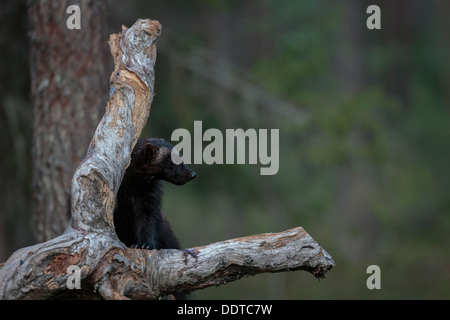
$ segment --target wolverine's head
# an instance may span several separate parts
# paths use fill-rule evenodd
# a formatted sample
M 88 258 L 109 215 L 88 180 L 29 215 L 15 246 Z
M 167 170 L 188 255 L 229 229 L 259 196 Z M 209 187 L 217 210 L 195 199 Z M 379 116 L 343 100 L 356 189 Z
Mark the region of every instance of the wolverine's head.
M 139 174 L 142 174 L 144 178 L 159 180 L 164 180 L 177 185 L 182 185 L 195 178 L 196 173 L 189 168 L 183 161 L 177 161 L 177 165 L 172 159 L 172 154 L 173 146 L 162 139 L 156 138 L 148 138 L 144 139 L 139 139 L 135 146 L 131 155 L 131 162 L 129 168 L 133 168 L 137 170 Z

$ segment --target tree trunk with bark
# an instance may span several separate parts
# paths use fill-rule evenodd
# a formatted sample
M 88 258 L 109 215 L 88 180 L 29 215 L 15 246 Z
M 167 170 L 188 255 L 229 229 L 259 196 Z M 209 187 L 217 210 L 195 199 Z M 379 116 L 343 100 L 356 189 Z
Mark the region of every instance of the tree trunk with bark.
M 108 52 L 107 48 L 106 1 L 82 0 L 78 3 L 81 10 L 81 29 L 67 29 L 66 21 L 70 15 L 66 13 L 68 3 L 64 1 L 29 1 L 28 9 L 30 44 L 31 98 L 34 117 L 33 126 L 33 213 L 35 232 L 39 241 L 48 240 L 62 233 L 66 226 L 66 212 L 71 179 L 74 171 L 86 154 L 86 149 L 101 116 L 101 111 L 107 98 L 107 70 Z
M 131 151 L 147 121 L 154 92 L 154 66 L 156 58 L 156 42 L 160 35 L 161 26 L 157 21 L 139 20 L 130 28 L 122 27 L 122 32 L 111 35 L 109 44 L 115 65 L 111 78 L 110 95 L 105 114 L 97 127 L 86 156 L 72 178 L 71 196 L 72 217 L 64 234 L 46 242 L 18 250 L 0 268 L 0 299 L 86 298 L 123 299 L 154 299 L 178 292 L 187 292 L 236 280 L 244 276 L 267 272 L 305 270 L 322 279 L 334 265 L 332 257 L 300 227 L 276 234 L 255 235 L 188 249 L 145 250 L 128 248 L 119 240 L 114 230 L 113 219 L 114 201 L 129 160 Z M 80 283 L 79 289 L 71 289 L 72 272 L 78 272 Z

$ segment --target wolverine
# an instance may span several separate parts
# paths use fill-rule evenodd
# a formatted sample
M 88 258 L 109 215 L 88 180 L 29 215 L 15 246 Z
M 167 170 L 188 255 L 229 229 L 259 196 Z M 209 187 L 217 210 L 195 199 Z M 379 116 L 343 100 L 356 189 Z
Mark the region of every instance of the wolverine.
M 161 208 L 162 194 L 162 180 L 178 185 L 182 185 L 194 179 L 196 175 L 184 162 L 175 165 L 170 157 L 174 146 L 160 138 L 147 138 L 138 140 L 132 152 L 129 166 L 126 170 L 118 192 L 114 214 L 114 223 L 118 237 L 128 247 L 147 249 L 179 249 L 180 245 L 168 221 Z
M 196 174 L 183 162 L 176 164 L 172 161 L 171 154 L 174 146 L 162 139 L 156 138 L 145 138 L 138 140 L 131 154 L 130 164 L 126 170 L 118 192 L 114 214 L 114 224 L 117 236 L 128 247 L 144 249 L 180 249 L 180 245 L 166 217 L 162 211 L 162 180 L 178 185 L 182 185 L 195 178 Z M 67 217 L 71 219 L 71 201 L 69 195 Z

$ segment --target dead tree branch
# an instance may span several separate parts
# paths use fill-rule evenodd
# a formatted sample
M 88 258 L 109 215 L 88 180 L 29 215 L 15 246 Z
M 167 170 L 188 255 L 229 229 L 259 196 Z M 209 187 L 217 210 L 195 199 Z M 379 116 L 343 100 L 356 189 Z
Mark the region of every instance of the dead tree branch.
M 154 299 L 175 292 L 196 290 L 233 281 L 245 276 L 261 273 L 300 270 L 309 271 L 318 278 L 323 278 L 334 263 L 330 255 L 300 227 L 279 233 L 255 235 L 211 244 L 186 250 L 144 250 L 127 248 L 119 241 L 114 230 L 113 217 L 114 201 L 122 178 L 129 161 L 130 154 L 148 118 L 154 90 L 154 66 L 156 58 L 156 41 L 160 35 L 161 27 L 157 21 L 138 20 L 131 28 L 122 27 L 121 33 L 111 35 L 109 43 L 115 64 L 115 69 L 111 76 L 111 89 L 105 115 L 98 126 L 85 158 L 73 176 L 71 193 L 72 197 L 72 218 L 64 234 L 49 241 L 17 250 L 4 264 L 0 264 L 0 299 L 92 298 L 115 299 Z M 68 266 L 76 266 L 80 272 L 81 286 L 79 290 L 68 288 L 68 281 L 72 274 L 68 272 Z

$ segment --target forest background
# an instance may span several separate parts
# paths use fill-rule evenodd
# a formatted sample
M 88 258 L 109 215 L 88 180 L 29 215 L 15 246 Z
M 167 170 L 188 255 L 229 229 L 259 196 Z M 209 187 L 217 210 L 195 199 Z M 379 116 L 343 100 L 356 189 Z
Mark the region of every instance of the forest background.
M 203 121 L 203 129 L 252 128 L 280 129 L 280 166 L 276 176 L 260 176 L 259 165 L 190 165 L 197 173 L 197 179 L 182 187 L 165 184 L 164 209 L 182 245 L 187 248 L 250 234 L 281 231 L 301 225 L 333 256 L 336 266 L 321 283 L 308 273 L 298 272 L 258 275 L 221 286 L 195 292 L 192 298 L 277 299 L 412 299 L 450 298 L 450 235 L 450 18 L 450 2 L 443 0 L 363 1 L 353 0 L 257 1 L 174 1 L 107 1 L 108 33 L 118 32 L 121 25 L 131 26 L 138 18 L 157 19 L 163 26 L 156 66 L 156 89 L 150 117 L 142 136 L 170 139 L 173 129 L 185 128 L 192 132 L 195 119 Z M 26 1 L 3 1 L 0 9 L 0 262 L 17 249 L 37 242 L 33 228 L 32 112 L 30 97 L 29 44 Z M 381 9 L 381 30 L 368 30 L 366 7 L 376 3 Z M 381 290 L 368 290 L 366 267 L 374 264 L 381 268 Z M 98 94 L 107 95 L 109 83 L 105 77 L 104 91 Z M 111 58 L 107 57 L 109 66 L 108 73 L 112 72 Z

